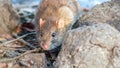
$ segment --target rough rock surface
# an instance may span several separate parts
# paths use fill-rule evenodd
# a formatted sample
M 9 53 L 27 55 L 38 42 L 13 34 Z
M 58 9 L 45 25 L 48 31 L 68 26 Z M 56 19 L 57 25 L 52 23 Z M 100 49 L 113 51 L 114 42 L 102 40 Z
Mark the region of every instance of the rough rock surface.
M 100 4 L 101 5 L 97 5 L 90 10 L 89 12 L 84 15 L 79 19 L 79 24 L 78 22 L 79 26 L 91 24 L 87 22 L 97 23 L 101 22 L 104 23 L 108 23 L 116 28 L 120 31 L 120 1 L 118 0 L 112 0 L 114 1 L 110 1 Z
M 59 55 L 54 64 L 54 67 L 57 68 L 120 68 L 120 32 L 111 26 L 105 23 L 99 23 L 97 24 L 93 24 L 88 26 L 84 26 L 79 28 L 68 31 L 65 36 L 63 42 L 62 49 Z
M 29 54 L 20 59 L 19 63 L 18 64 L 16 63 L 17 64 L 11 63 L 9 63 L 8 66 L 10 68 L 44 68 L 45 66 L 45 55 L 43 54 Z M 39 58 L 39 59 L 38 60 L 38 58 Z
M 12 34 L 12 33 L 17 27 L 19 23 L 18 24 L 19 20 L 19 17 L 15 11 L 14 10 L 11 3 L 11 0 L 0 0 L 0 34 Z

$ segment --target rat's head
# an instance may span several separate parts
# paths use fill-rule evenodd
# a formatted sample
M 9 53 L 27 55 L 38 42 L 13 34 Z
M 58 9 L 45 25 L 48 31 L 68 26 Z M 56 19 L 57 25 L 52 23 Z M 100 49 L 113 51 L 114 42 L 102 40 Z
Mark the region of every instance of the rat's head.
M 58 20 L 54 19 L 56 20 L 52 19 L 40 19 L 39 22 L 40 27 L 39 32 L 39 36 L 41 43 L 42 44 L 40 44 L 43 49 L 46 50 L 50 50 L 55 48 L 56 47 L 61 45 L 62 39 L 62 35 L 61 30 L 64 26 L 64 21 L 62 19 Z

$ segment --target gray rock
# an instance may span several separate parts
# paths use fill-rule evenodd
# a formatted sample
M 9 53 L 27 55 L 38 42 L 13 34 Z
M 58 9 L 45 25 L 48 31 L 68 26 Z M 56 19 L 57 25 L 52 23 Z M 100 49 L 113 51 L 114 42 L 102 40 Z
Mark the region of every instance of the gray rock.
M 13 8 L 11 2 L 11 0 L 0 0 L 0 34 L 12 34 L 12 33 L 17 27 L 19 23 L 18 24 L 19 20 L 19 17 L 16 12 Z
M 100 4 L 101 5 L 97 5 L 91 9 L 88 13 L 84 14 L 79 20 L 78 26 L 79 24 L 79 26 L 91 24 L 87 22 L 99 23 L 97 22 L 107 23 L 113 26 L 120 31 L 120 1 L 118 0 L 112 0 L 114 1 L 110 1 Z
M 8 64 L 8 68 L 44 68 L 46 64 L 45 63 L 45 54 L 41 53 L 42 54 L 36 54 L 38 53 L 35 54 L 32 53 L 28 54 L 19 59 L 18 63 L 10 63 Z
M 105 23 L 97 23 L 99 24 L 94 24 L 89 26 L 85 26 L 75 29 L 68 31 L 65 36 L 63 42 L 62 49 L 59 55 L 54 64 L 54 67 L 57 68 L 120 68 L 120 37 L 120 32 L 114 28 L 109 25 Z

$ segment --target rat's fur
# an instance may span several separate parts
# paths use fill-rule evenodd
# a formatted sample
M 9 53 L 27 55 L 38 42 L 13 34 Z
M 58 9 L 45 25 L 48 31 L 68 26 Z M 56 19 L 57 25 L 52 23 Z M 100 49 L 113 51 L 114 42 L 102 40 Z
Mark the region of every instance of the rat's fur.
M 78 1 L 79 0 L 42 0 L 38 9 L 38 11 L 35 18 L 35 22 L 37 29 L 36 27 L 37 33 L 37 37 L 40 42 L 41 40 L 41 44 L 40 44 L 42 48 L 46 50 L 50 50 L 58 46 L 60 46 L 61 42 L 62 44 L 63 37 L 65 33 L 69 28 L 70 30 L 71 25 L 76 21 L 79 16 L 80 12 L 80 5 Z M 52 33 L 55 33 L 56 34 L 55 37 L 52 37 Z

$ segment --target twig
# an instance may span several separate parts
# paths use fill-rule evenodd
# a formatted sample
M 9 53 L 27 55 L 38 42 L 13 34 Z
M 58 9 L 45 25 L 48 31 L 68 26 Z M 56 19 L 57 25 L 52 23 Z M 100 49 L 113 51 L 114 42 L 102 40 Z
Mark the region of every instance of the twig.
M 22 39 L 23 38 L 29 35 L 34 34 L 36 33 L 34 32 L 30 33 L 29 33 L 19 37 L 16 35 L 14 36 L 18 37 L 18 38 L 5 42 L 1 44 L 0 45 L 4 45 L 17 41 L 19 41 L 27 45 L 32 48 L 36 48 L 30 44 Z
M 5 50 L 3 51 L 8 50 L 17 50 L 14 48 L 10 47 L 0 46 L 0 50 Z
M 14 58 L 9 58 L 1 59 L 0 62 L 7 63 L 14 61 L 26 55 L 27 54 L 34 52 L 42 51 L 41 48 L 35 48 L 37 49 L 27 51 L 24 53 Z
M 31 44 L 27 42 L 22 39 L 19 39 L 18 41 L 28 46 L 32 49 L 33 49 L 35 48 L 36 47 Z M 14 35 L 15 37 L 19 37 L 15 34 Z M 36 32 L 32 33 L 32 34 L 36 34 L 34 33 Z M 30 34 L 29 33 L 29 35 L 30 35 Z

